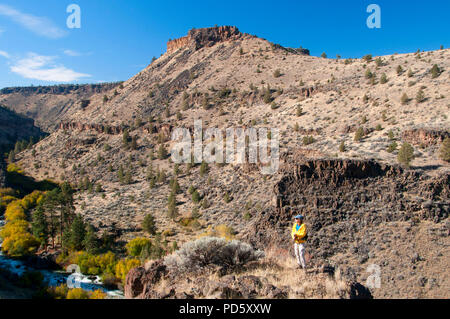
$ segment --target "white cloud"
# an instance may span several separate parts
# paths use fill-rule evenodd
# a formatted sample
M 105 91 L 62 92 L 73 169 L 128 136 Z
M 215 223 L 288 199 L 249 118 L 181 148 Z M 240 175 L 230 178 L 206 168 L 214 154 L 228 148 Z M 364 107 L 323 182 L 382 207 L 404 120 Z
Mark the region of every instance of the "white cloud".
M 0 15 L 6 16 L 30 31 L 42 36 L 50 38 L 62 38 L 67 32 L 58 27 L 52 22 L 46 18 L 34 16 L 26 13 L 21 12 L 7 5 L 0 4 Z
M 26 58 L 18 60 L 15 64 L 10 67 L 11 71 L 24 77 L 24 78 L 55 82 L 70 82 L 79 80 L 81 78 L 92 76 L 90 75 L 76 72 L 54 62 L 55 57 L 38 55 L 30 52 Z
M 64 54 L 66 54 L 68 56 L 74 57 L 81 56 L 82 54 L 78 52 L 73 50 L 67 49 L 68 50 L 64 50 Z
M 7 59 L 11 58 L 10 57 L 10 56 L 7 52 L 0 50 L 0 56 L 2 56 Z

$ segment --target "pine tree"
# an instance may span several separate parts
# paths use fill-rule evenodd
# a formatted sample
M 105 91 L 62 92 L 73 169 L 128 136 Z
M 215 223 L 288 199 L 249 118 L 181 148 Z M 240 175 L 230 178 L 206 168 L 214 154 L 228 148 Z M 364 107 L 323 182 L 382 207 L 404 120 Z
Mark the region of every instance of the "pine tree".
M 82 243 L 85 249 L 90 253 L 95 253 L 99 247 L 99 241 L 96 235 L 96 234 L 95 230 L 92 225 L 88 225 L 86 228 L 86 232 L 84 238 L 83 243 Z
M 47 245 L 49 235 L 48 232 L 48 225 L 42 206 L 38 206 L 35 210 L 32 216 L 32 223 L 31 223 L 33 235 L 40 241 L 41 245 L 44 249 Z
M 86 234 L 86 226 L 81 216 L 80 215 L 76 215 L 70 227 L 70 228 L 66 234 L 65 238 L 67 241 L 65 244 L 66 247 L 71 249 L 74 250 L 82 250 L 84 246 L 85 245 L 83 245 Z

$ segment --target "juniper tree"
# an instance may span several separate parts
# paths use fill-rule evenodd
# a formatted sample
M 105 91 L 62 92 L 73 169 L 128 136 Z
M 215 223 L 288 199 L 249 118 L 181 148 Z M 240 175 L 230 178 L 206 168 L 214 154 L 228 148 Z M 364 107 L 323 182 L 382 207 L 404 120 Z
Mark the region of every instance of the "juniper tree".
M 168 155 L 168 152 L 164 145 L 165 144 L 161 144 L 159 147 L 158 152 L 158 159 L 166 159 Z
M 208 164 L 204 161 L 202 161 L 200 168 L 200 176 L 203 177 L 208 171 Z
M 142 223 L 142 229 L 146 232 L 151 235 L 154 235 L 156 232 L 156 226 L 154 218 L 152 215 L 153 214 L 147 214 L 144 218 L 143 222 Z
M 450 138 L 448 137 L 446 137 L 443 142 L 440 148 L 439 153 L 439 157 L 443 160 L 449 162 L 450 162 Z
M 404 142 L 401 147 L 398 153 L 397 158 L 399 162 L 407 167 L 411 166 L 410 165 L 411 160 L 414 158 L 414 150 L 412 146 L 409 143 L 405 142 Z
M 401 96 L 401 103 L 402 105 L 406 105 L 409 101 L 409 98 L 407 94 L 406 93 L 402 93 L 404 94 Z
M 362 139 L 364 135 L 364 131 L 362 127 L 359 127 L 355 133 L 354 140 L 358 142 L 360 142 Z
M 421 102 L 425 101 L 425 95 L 422 89 L 420 89 L 417 93 L 416 98 L 416 102 L 419 103 L 423 103 Z
M 437 64 L 434 64 L 430 71 L 432 76 L 432 78 L 436 78 L 440 75 L 441 71 Z

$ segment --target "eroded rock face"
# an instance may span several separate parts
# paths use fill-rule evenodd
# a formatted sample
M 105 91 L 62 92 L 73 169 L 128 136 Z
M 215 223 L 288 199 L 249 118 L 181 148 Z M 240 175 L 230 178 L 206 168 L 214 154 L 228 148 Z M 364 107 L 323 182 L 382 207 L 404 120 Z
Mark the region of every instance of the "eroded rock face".
M 183 291 L 183 287 L 178 286 L 180 278 L 172 278 L 161 261 L 157 261 L 150 266 L 148 270 L 143 267 L 138 267 L 131 270 L 127 275 L 125 289 L 125 298 L 152 299 L 182 299 L 203 298 L 226 299 L 245 299 L 254 298 L 261 296 L 268 298 L 279 299 L 287 298 L 289 290 L 276 287 L 268 283 L 266 279 L 252 275 L 234 276 L 236 275 L 226 275 L 217 279 L 211 279 L 207 276 L 203 276 L 193 279 L 193 288 L 189 291 Z M 156 291 L 154 287 L 162 277 L 167 279 L 167 286 L 164 291 Z
M 437 144 L 443 142 L 446 137 L 450 137 L 450 131 L 445 130 L 423 129 L 410 129 L 412 130 L 407 130 L 402 133 L 402 138 L 403 140 L 415 145 L 419 145 L 428 146 Z
M 158 260 L 151 264 L 149 268 L 145 270 L 145 267 L 138 267 L 133 269 L 128 273 L 126 278 L 125 293 L 125 298 L 140 298 L 147 299 L 158 298 L 153 289 L 152 288 L 159 280 L 167 274 L 167 269 L 162 260 Z
M 169 41 L 167 43 L 167 52 L 169 53 L 183 47 L 189 47 L 194 51 L 199 49 L 203 47 L 209 47 L 217 43 L 232 40 L 236 40 L 242 37 L 244 35 L 234 26 L 222 26 L 218 27 L 196 29 L 193 29 L 189 31 L 187 36 Z
M 281 169 L 283 175 L 274 187 L 274 207 L 262 212 L 251 226 L 246 239 L 259 248 L 276 244 L 290 248 L 290 227 L 293 222 L 293 214 L 299 210 L 303 212 L 311 233 L 308 242 L 315 254 L 315 260 L 319 262 L 335 254 L 345 251 L 354 240 L 352 235 L 368 225 L 374 226 L 393 221 L 405 221 L 415 218 L 425 219 L 438 222 L 448 217 L 450 197 L 450 174 L 434 178 L 429 178 L 416 172 L 406 172 L 397 166 L 384 165 L 372 160 L 352 160 L 319 159 L 300 162 L 286 162 Z

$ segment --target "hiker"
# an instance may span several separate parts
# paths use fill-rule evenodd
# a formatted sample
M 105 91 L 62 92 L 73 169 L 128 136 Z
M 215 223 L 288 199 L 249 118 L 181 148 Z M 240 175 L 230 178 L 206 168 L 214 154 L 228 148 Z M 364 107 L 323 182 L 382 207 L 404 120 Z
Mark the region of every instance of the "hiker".
M 307 232 L 306 230 L 306 226 L 303 222 L 304 216 L 299 214 L 295 216 L 295 222 L 292 228 L 291 236 L 294 241 L 294 250 L 298 265 L 299 269 L 300 267 L 306 270 L 306 264 L 304 255 L 305 251 L 305 245 Z

